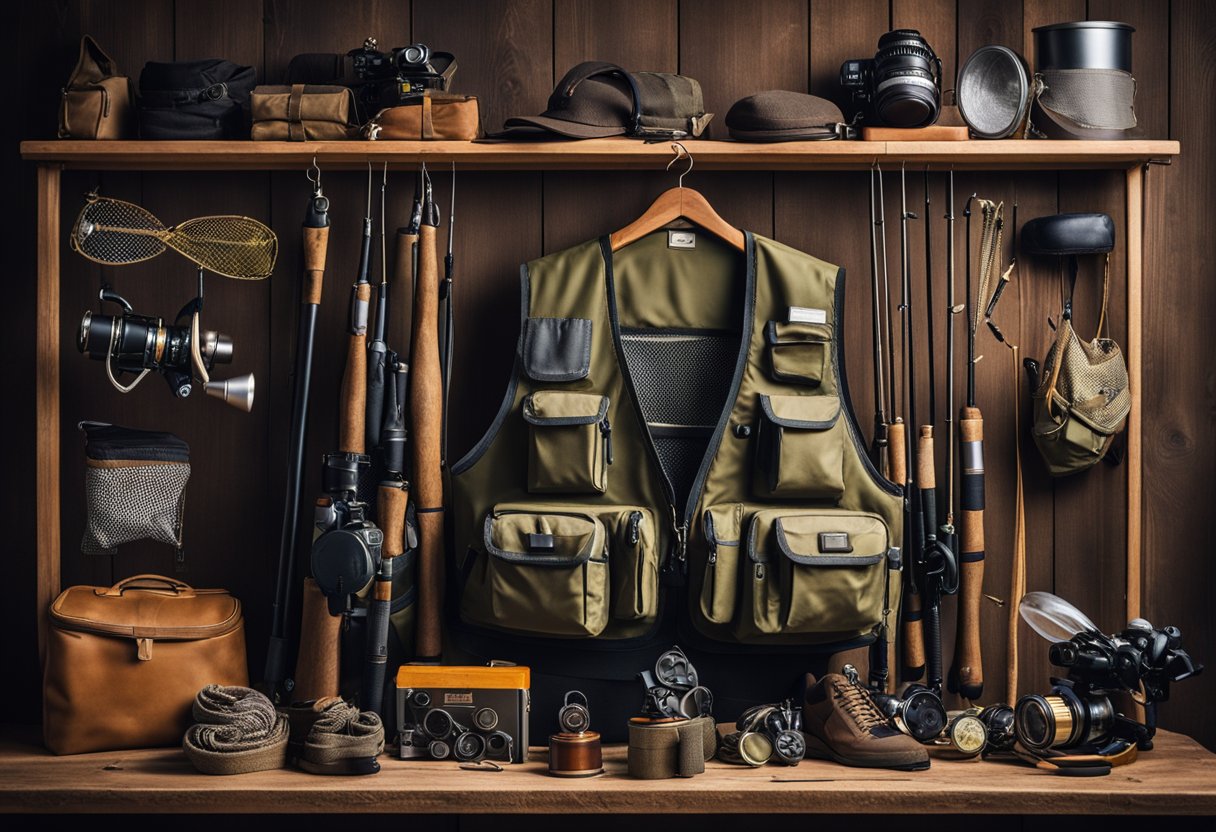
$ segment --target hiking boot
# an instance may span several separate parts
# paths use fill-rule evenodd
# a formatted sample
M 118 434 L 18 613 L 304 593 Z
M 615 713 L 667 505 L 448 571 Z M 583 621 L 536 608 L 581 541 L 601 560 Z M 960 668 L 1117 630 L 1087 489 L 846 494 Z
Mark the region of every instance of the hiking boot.
M 806 735 L 806 757 L 828 759 L 847 766 L 888 768 L 902 770 L 921 770 L 929 768 L 930 760 L 926 747 L 894 728 L 872 699 L 870 692 L 857 679 L 830 672 L 817 682 L 812 674 L 807 674 L 802 730 Z

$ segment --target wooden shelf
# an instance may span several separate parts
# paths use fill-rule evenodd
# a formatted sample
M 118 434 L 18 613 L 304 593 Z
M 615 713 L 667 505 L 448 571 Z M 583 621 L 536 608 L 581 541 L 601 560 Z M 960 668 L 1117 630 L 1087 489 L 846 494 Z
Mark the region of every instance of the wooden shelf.
M 0 741 L 0 812 L 82 812 L 110 811 L 149 813 L 343 812 L 417 813 L 772 813 L 971 814 L 1216 814 L 1216 757 L 1185 736 L 1160 731 L 1155 750 L 1104 778 L 1063 778 L 1015 764 L 935 759 L 929 771 L 909 773 L 851 768 L 810 760 L 794 768 L 771 766 L 751 769 L 710 762 L 704 775 L 690 779 L 643 781 L 625 777 L 625 748 L 613 745 L 605 749 L 606 774 L 598 778 L 567 780 L 545 776 L 545 751 L 534 749 L 533 760 L 500 773 L 460 772 L 454 762 L 403 761 L 382 756 L 382 773 L 366 778 L 319 777 L 283 769 L 228 777 L 198 775 L 178 749 L 128 751 L 54 757 L 32 741 Z
M 629 169 L 662 169 L 673 156 L 668 142 L 649 144 L 634 140 L 617 138 L 543 143 L 400 142 L 347 141 L 306 143 L 235 141 L 111 141 L 63 140 L 21 142 L 21 154 L 26 160 L 76 169 L 103 170 L 298 170 L 315 159 L 324 169 L 357 169 L 369 162 L 405 167 L 424 161 L 441 166 L 453 162 L 463 169 L 494 170 Z M 1177 140 L 1086 141 L 1018 140 L 946 142 L 879 142 L 845 141 L 751 144 L 722 141 L 692 140 L 683 142 L 694 158 L 697 170 L 859 170 L 877 161 L 890 167 L 903 163 L 917 167 L 996 170 L 1080 168 L 1126 169 L 1151 160 L 1166 160 L 1180 154 Z

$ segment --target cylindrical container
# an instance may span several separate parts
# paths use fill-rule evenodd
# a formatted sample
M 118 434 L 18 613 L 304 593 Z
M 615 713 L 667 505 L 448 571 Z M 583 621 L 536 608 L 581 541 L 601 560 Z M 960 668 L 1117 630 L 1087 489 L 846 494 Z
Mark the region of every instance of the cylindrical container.
M 553 776 L 577 778 L 594 776 L 603 773 L 601 736 L 598 732 L 588 731 L 581 733 L 559 733 L 551 735 L 549 739 L 549 774 Z
M 1132 73 L 1132 35 L 1135 29 L 1128 24 L 1110 21 L 1078 21 L 1034 27 L 1035 71 L 1070 69 L 1112 69 Z

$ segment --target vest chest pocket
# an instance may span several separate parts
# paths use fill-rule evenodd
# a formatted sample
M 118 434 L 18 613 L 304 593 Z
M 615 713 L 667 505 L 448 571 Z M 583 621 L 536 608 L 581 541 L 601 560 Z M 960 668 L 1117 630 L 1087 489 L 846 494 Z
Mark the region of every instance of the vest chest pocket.
M 769 320 L 765 333 L 771 376 L 777 382 L 801 384 L 818 387 L 830 369 L 830 352 L 833 328 L 831 324 L 790 323 Z
M 462 600 L 462 614 L 467 620 L 498 627 L 550 636 L 591 637 L 599 635 L 607 624 L 609 612 L 609 556 L 606 527 L 595 514 L 570 507 L 499 507 L 487 516 L 484 527 L 484 544 L 487 555 L 471 577 Z
M 804 512 L 777 509 L 757 512 L 751 520 L 747 540 L 749 574 L 743 594 L 743 612 L 737 629 L 740 638 L 761 634 L 791 633 L 843 635 L 864 633 L 879 623 L 883 614 L 890 536 L 885 522 L 875 514 L 832 510 Z
M 608 416 L 609 402 L 607 396 L 562 391 L 537 391 L 524 398 L 522 416 L 529 425 L 530 445 L 528 467 L 528 490 L 533 493 L 603 493 L 607 487 L 608 466 L 612 463 L 611 426 Z
M 841 407 L 839 398 L 834 396 L 776 396 L 760 395 L 760 413 L 757 441 L 756 490 L 761 497 L 831 499 L 839 498 L 844 492 L 843 457 L 846 427 L 840 422 Z

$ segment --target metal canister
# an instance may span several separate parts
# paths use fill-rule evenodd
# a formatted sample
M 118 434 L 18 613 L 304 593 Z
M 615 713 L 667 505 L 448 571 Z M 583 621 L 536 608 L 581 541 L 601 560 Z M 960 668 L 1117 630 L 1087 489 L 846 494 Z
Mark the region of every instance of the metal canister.
M 561 777 L 590 777 L 603 773 L 601 736 L 598 732 L 588 731 L 580 733 L 559 733 L 551 735 L 549 739 L 549 775 Z

